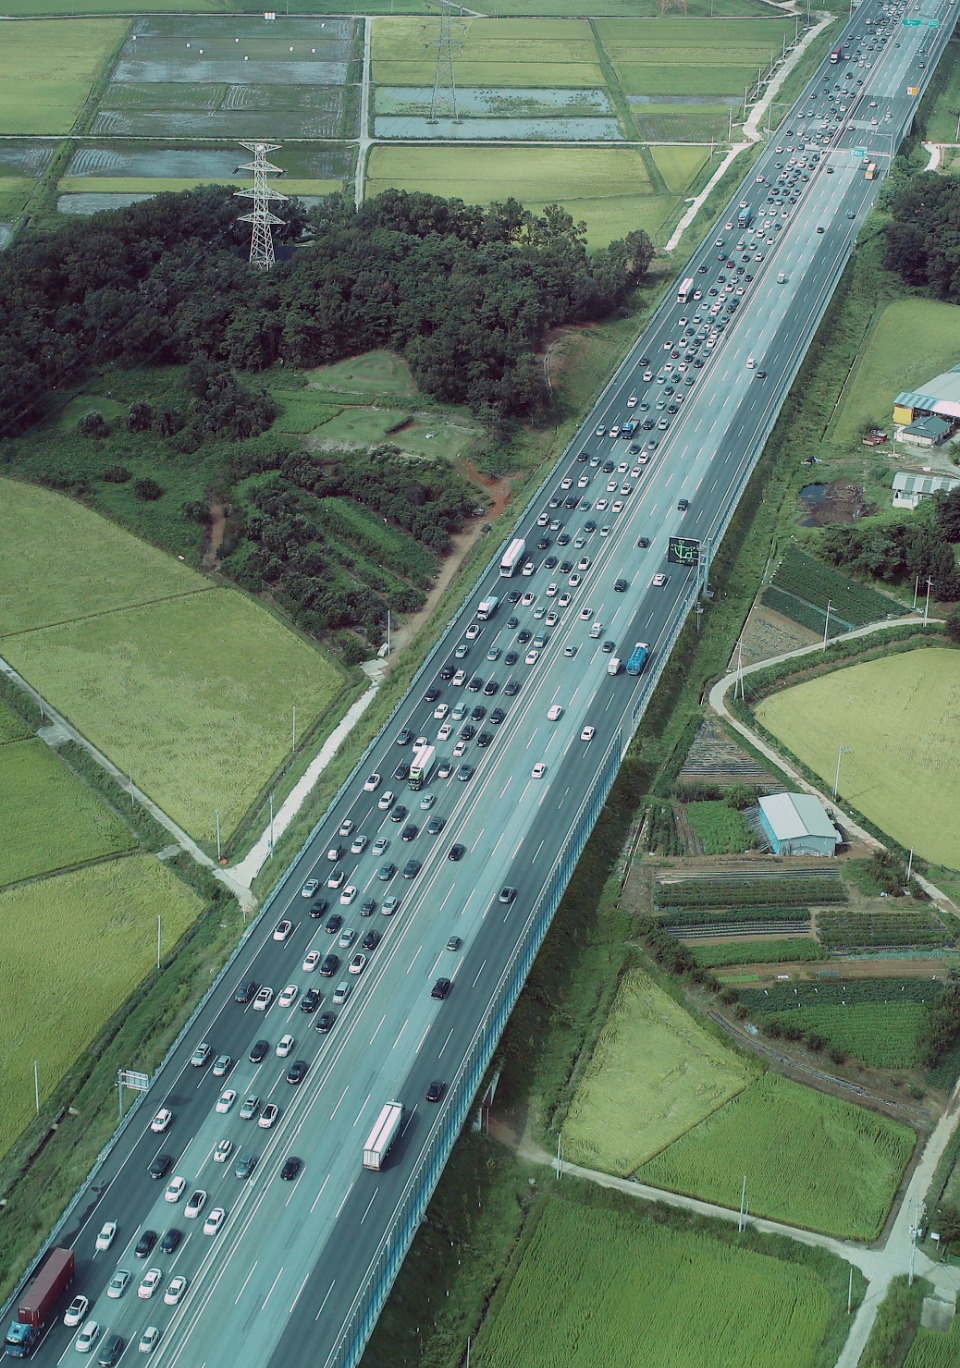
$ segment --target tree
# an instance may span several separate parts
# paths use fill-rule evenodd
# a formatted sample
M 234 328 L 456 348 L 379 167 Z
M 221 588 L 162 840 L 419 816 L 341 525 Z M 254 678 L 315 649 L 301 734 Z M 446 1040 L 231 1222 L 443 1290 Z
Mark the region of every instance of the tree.
M 960 608 L 956 608 L 946 617 L 945 630 L 946 634 L 949 639 L 954 642 L 960 644 Z
M 146 477 L 137 480 L 134 485 L 134 491 L 137 498 L 143 501 L 156 501 L 163 497 L 165 491 L 155 480 Z
M 84 415 L 78 426 L 78 430 L 83 436 L 91 438 L 106 438 L 110 432 L 110 428 L 101 411 L 93 410 Z

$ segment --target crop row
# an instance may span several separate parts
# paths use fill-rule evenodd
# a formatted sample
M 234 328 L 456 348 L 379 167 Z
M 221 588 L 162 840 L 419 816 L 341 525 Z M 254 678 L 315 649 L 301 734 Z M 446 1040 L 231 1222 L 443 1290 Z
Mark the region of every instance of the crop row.
M 846 901 L 846 890 L 838 880 L 810 877 L 805 879 L 782 881 L 775 878 L 760 880 L 747 884 L 719 879 L 704 881 L 682 881 L 656 884 L 656 903 L 661 908 L 690 907 L 763 907 L 805 904 L 828 904 Z
M 817 633 L 822 633 L 825 622 L 825 612 L 792 594 L 772 584 L 764 589 L 761 596 L 761 603 L 796 623 Z M 832 614 L 828 633 L 831 638 L 849 629 L 849 624 L 837 614 Z
M 756 963 L 778 963 L 822 960 L 829 957 L 826 951 L 811 937 L 799 937 L 792 939 L 771 939 L 763 941 L 746 941 L 728 942 L 717 945 L 690 947 L 696 959 L 703 967 L 717 968 L 734 965 Z
M 877 1003 L 866 1003 L 855 1005 L 823 1005 L 775 1015 L 771 1019 L 780 1023 L 786 1032 L 799 1030 L 809 1037 L 815 1035 L 822 1036 L 828 1047 L 834 1047 L 861 1060 L 870 1067 L 895 1069 L 912 1067 L 917 1061 L 919 1037 L 926 1018 L 926 1007 L 920 1003 L 906 1001 L 890 1006 Z
M 832 605 L 832 610 L 854 626 L 905 613 L 906 608 L 869 587 L 852 580 L 796 547 L 790 546 L 785 550 L 773 578 L 773 585 L 821 608 L 825 612 L 828 600 Z
M 816 1006 L 833 1005 L 892 1004 L 908 1001 L 930 1004 L 939 1001 L 943 992 L 943 984 L 925 979 L 885 979 L 843 980 L 823 980 L 817 983 L 780 984 L 766 989 L 751 988 L 738 991 L 738 998 L 749 1011 L 762 1014 L 779 1013 Z
M 757 926 L 760 930 L 770 923 L 784 928 L 791 923 L 798 929 L 808 930 L 810 923 L 809 909 L 792 907 L 759 908 L 753 907 L 708 909 L 694 907 L 670 909 L 668 914 L 661 918 L 661 924 L 670 930 L 692 928 L 707 928 L 735 924 L 739 927 Z
M 822 943 L 833 947 L 935 945 L 949 945 L 953 939 L 942 923 L 933 914 L 921 913 L 893 913 L 823 914 L 818 917 L 818 934 Z

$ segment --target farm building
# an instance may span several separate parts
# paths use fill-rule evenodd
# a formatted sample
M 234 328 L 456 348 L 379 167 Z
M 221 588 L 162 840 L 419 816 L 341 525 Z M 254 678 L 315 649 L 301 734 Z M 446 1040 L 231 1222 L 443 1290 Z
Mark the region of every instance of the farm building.
M 917 444 L 935 445 L 951 434 L 960 422 L 960 365 L 927 381 L 922 391 L 899 393 L 894 401 L 893 420 L 899 435 Z M 938 419 L 935 429 L 928 432 L 924 423 L 917 429 L 918 420 Z
M 896 472 L 893 481 L 893 507 L 915 509 L 923 499 L 931 497 L 938 492 L 947 492 L 960 486 L 960 478 L 955 478 L 905 472 Z
M 842 838 L 815 796 L 795 793 L 784 793 L 759 798 L 760 824 L 774 853 L 781 855 L 810 855 L 833 856 Z

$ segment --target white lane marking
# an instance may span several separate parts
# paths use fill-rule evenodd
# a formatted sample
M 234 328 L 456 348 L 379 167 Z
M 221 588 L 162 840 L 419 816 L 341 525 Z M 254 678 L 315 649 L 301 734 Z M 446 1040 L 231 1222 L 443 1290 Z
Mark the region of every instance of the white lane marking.
M 381 1018 L 373 1034 L 370 1039 L 370 1045 L 373 1045 L 377 1035 L 378 1034 L 386 1019 L 386 1013 Z
M 283 1273 L 283 1266 L 281 1266 L 266 1296 L 261 1304 L 261 1310 L 264 1310 Z
M 324 1177 L 324 1181 L 311 1207 L 311 1215 L 315 1212 L 317 1206 L 329 1181 L 330 1175 L 328 1174 Z
M 407 969 L 407 975 L 412 970 L 423 946 L 418 946 Z
M 289 1312 L 292 1313 L 295 1309 L 301 1295 L 311 1275 L 312 1269 L 304 1278 L 294 1297 L 294 1298 L 289 1308 Z
M 443 1054 L 452 1036 L 453 1029 L 452 1027 L 438 1053 L 438 1057 Z
M 259 1260 L 255 1260 L 246 1278 L 241 1286 L 235 1299 L 235 1305 L 238 1304 L 243 1294 L 259 1263 Z
M 472 983 L 472 985 L 474 988 L 477 984 L 482 974 L 486 963 L 485 959 L 481 964 L 478 970 Z
M 332 1120 L 336 1114 L 349 1089 L 349 1084 L 344 1087 L 344 1088 L 338 1100 L 331 1113 L 330 1119 Z
M 379 1188 L 375 1188 L 369 1202 L 363 1214 L 360 1219 L 360 1224 L 363 1224 L 367 1214 L 369 1214 L 371 1208 L 379 1192 Z
M 352 1191 L 354 1183 L 351 1183 L 347 1189 L 336 1212 L 335 1219 L 338 1219 Z
M 424 1031 L 416 1047 L 415 1052 L 418 1054 L 423 1045 L 430 1030 L 429 1024 Z
M 319 1320 L 322 1314 L 335 1285 L 336 1280 L 333 1280 L 330 1285 L 329 1289 L 320 1306 L 315 1317 L 315 1322 Z
M 358 1112 L 353 1125 L 354 1129 L 358 1125 L 371 1099 L 372 1093 L 368 1092 L 367 1096 Z

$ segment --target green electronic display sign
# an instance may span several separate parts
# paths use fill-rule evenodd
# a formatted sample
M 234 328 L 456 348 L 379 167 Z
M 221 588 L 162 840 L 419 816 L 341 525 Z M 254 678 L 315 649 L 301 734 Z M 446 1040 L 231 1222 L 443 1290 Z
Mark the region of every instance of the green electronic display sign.
M 700 563 L 700 552 L 701 542 L 696 539 L 677 537 L 670 537 L 668 541 L 668 563 L 689 567 L 697 567 Z

